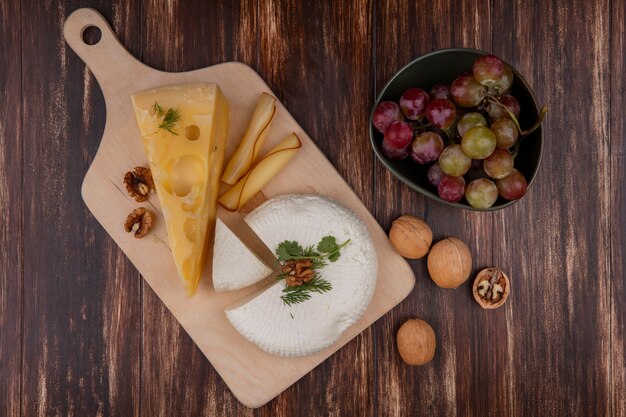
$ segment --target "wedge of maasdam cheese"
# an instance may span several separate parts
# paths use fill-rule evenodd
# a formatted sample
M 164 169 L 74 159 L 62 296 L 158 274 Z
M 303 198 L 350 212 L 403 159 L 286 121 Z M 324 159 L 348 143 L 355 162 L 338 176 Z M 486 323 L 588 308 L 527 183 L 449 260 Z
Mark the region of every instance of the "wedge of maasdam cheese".
M 220 88 L 215 84 L 191 84 L 169 85 L 140 92 L 132 96 L 135 114 L 142 136 L 166 225 L 169 242 L 177 270 L 185 286 L 188 295 L 193 295 L 197 288 L 205 261 L 207 244 L 212 237 L 216 216 L 219 181 L 222 171 L 228 131 L 229 106 Z M 168 111 L 178 112 L 180 117 L 168 117 Z M 164 126 L 164 120 L 175 121 Z
M 273 271 L 263 263 L 219 218 L 216 223 L 214 247 L 213 252 L 213 266 L 212 275 L 213 285 L 216 291 L 223 291 L 240 289 L 259 282 Z

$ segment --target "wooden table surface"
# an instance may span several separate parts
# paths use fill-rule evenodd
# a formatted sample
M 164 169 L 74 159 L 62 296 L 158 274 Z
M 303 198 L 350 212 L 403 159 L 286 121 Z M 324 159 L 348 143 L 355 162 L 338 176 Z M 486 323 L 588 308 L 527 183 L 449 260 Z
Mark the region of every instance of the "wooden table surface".
M 0 8 L 0 416 L 211 416 L 216 415 L 459 416 L 626 416 L 626 358 L 625 207 L 625 35 L 626 5 L 623 0 L 571 1 L 397 1 L 356 0 L 331 2 L 177 1 L 148 0 L 80 1 L 2 0 Z M 438 238 L 454 234 L 469 244 L 477 267 L 498 265 L 511 274 L 513 294 L 503 309 L 483 312 L 474 301 L 468 284 L 456 290 L 441 290 L 428 278 L 424 261 L 411 261 L 416 277 L 415 289 L 405 301 L 271 403 L 257 410 L 246 409 L 231 394 L 216 372 L 82 203 L 79 186 L 99 143 L 106 117 L 101 91 L 90 72 L 62 39 L 64 17 L 81 6 L 95 7 L 109 20 L 124 46 L 148 65 L 168 71 L 190 70 L 229 60 L 243 61 L 258 71 L 386 229 L 398 215 L 408 213 L 426 218 Z M 464 212 L 428 200 L 394 179 L 374 157 L 368 142 L 368 118 L 374 98 L 392 74 L 412 59 L 431 50 L 454 46 L 492 51 L 515 66 L 531 84 L 539 100 L 548 106 L 543 164 L 527 196 L 512 207 L 493 213 Z M 397 354 L 394 336 L 401 322 L 414 315 L 430 322 L 439 342 L 434 360 L 424 367 L 406 367 Z

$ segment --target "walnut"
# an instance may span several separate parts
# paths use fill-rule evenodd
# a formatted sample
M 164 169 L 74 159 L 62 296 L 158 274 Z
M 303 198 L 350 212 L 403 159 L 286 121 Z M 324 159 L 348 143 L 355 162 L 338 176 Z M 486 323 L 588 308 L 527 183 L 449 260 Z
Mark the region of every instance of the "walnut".
M 427 267 L 429 274 L 434 282 L 441 288 L 457 288 L 469 278 L 472 268 L 472 260 L 470 251 L 467 245 L 459 239 L 453 237 L 449 237 L 438 242 L 433 245 L 430 250 L 427 261 Z
M 134 232 L 134 236 L 137 238 L 141 238 L 145 236 L 149 231 L 152 225 L 153 221 L 151 213 L 143 207 L 138 208 L 133 210 L 128 216 L 124 225 L 126 232 Z
M 282 272 L 286 274 L 286 284 L 291 287 L 304 285 L 312 280 L 315 275 L 312 268 L 313 264 L 311 259 L 303 259 L 299 260 L 292 260 L 285 262 L 282 268 Z
M 129 196 L 134 197 L 137 202 L 143 202 L 147 200 L 151 191 L 155 189 L 151 172 L 149 168 L 141 167 L 138 166 L 133 169 L 133 171 L 129 171 L 125 174 L 123 182 L 126 187 Z
M 389 233 L 389 240 L 399 254 L 404 257 L 411 259 L 417 259 L 421 258 L 427 254 L 432 243 L 433 236 L 432 231 L 426 222 L 416 217 L 409 215 L 403 215 L 394 221 Z
M 495 309 L 504 304 L 510 292 L 510 283 L 506 274 L 497 267 L 483 269 L 477 276 L 473 285 L 473 294 L 476 301 L 485 309 Z
M 426 364 L 432 360 L 435 354 L 436 348 L 436 336 L 431 326 L 426 322 L 420 319 L 414 318 L 408 320 L 402 324 L 397 333 L 397 348 L 403 361 L 409 365 L 417 366 Z

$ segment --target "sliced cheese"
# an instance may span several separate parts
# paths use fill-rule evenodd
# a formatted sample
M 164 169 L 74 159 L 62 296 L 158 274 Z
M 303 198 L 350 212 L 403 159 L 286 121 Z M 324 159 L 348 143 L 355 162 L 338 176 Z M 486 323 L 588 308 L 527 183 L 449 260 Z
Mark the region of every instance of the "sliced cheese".
M 298 241 L 302 246 L 316 245 L 324 236 L 334 235 L 340 243 L 350 238 L 350 243 L 341 250 L 341 256 L 337 262 L 330 263 L 320 271 L 321 275 L 332 284 L 332 289 L 325 293 L 313 293 L 308 301 L 288 306 L 280 299 L 285 283 L 281 280 L 247 303 L 225 312 L 228 319 L 238 332 L 265 351 L 277 355 L 293 357 L 313 354 L 335 343 L 344 331 L 357 321 L 365 311 L 371 300 L 376 285 L 377 269 L 377 258 L 375 248 L 365 225 L 354 213 L 334 201 L 324 197 L 307 195 L 286 195 L 269 200 L 250 213 L 246 218 L 247 222 L 268 247 L 274 250 L 281 241 L 288 240 Z
M 211 238 L 216 217 L 217 201 L 228 132 L 229 105 L 217 84 L 190 84 L 170 85 L 140 92 L 131 97 L 166 224 L 169 242 L 178 273 L 183 281 L 188 295 L 193 295 L 196 291 L 204 264 L 207 245 Z M 170 109 L 179 111 L 180 117 L 168 130 L 162 127 L 165 115 Z M 156 110 L 155 102 L 161 110 Z
M 213 268 L 212 275 L 213 285 L 216 291 L 223 291 L 240 289 L 258 282 L 270 274 L 273 271 L 263 263 L 219 218 L 216 223 L 214 248 L 213 255 Z

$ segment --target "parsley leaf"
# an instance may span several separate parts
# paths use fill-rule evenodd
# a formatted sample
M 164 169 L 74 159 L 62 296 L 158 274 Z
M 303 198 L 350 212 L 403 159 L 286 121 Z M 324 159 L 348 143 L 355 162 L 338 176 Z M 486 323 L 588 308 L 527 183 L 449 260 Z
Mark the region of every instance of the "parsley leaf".
M 338 247 L 335 236 L 324 236 L 320 241 L 317 246 L 317 250 L 320 252 L 325 253 L 330 253 L 334 252 L 337 248 Z
M 339 258 L 341 254 L 338 250 L 337 251 L 330 254 L 329 253 L 328 260 L 331 262 L 336 262 Z
M 284 262 L 294 258 L 302 255 L 304 251 L 301 245 L 294 241 L 282 241 L 278 246 L 275 252 L 279 262 Z

